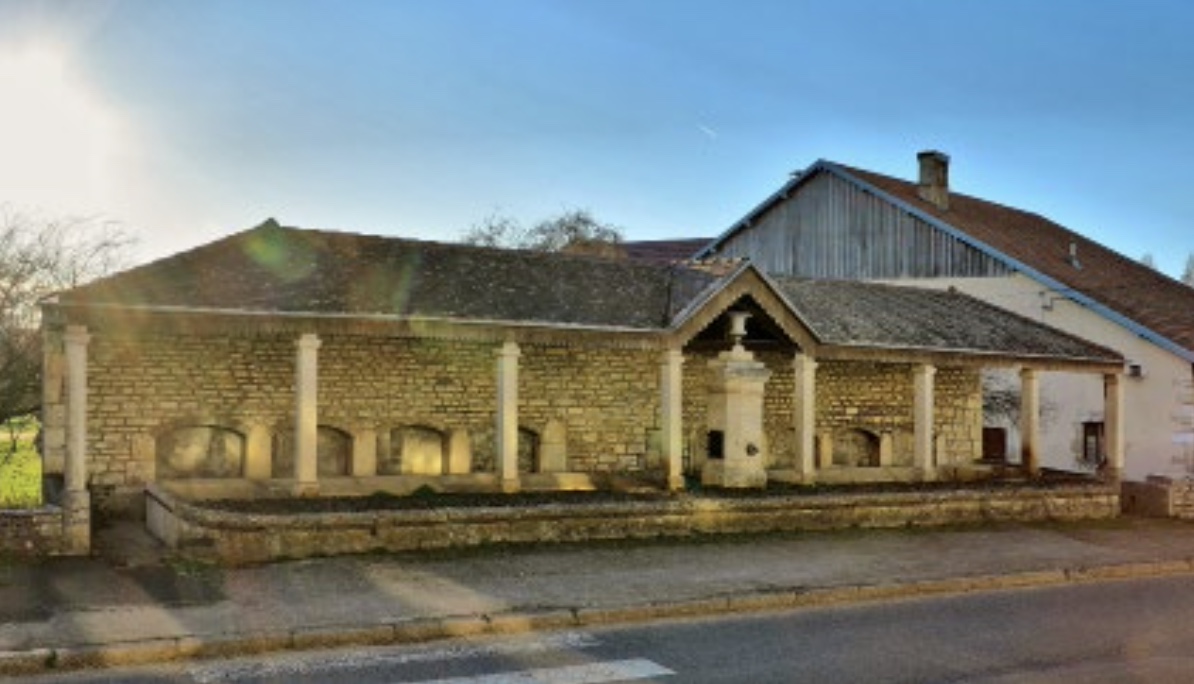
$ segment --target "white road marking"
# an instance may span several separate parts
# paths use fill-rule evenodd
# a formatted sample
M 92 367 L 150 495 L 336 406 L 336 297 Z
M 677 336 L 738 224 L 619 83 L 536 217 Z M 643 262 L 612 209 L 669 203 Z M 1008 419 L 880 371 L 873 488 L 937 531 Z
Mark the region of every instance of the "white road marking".
M 426 681 L 412 684 L 596 684 L 646 679 L 657 677 L 676 675 L 674 671 L 646 659 L 631 659 L 627 660 L 593 663 L 583 665 L 536 669 L 513 672 Z
M 445 646 L 407 647 L 395 652 L 392 647 L 379 647 L 329 652 L 273 654 L 266 659 L 246 658 L 189 667 L 189 674 L 198 684 L 206 684 L 255 678 L 272 679 L 331 672 L 343 672 L 367 668 L 535 653 L 557 650 L 574 650 L 594 647 L 599 643 L 591 635 L 577 632 L 566 632 L 557 634 L 541 635 L 531 639 L 511 639 L 483 643 L 462 643 Z

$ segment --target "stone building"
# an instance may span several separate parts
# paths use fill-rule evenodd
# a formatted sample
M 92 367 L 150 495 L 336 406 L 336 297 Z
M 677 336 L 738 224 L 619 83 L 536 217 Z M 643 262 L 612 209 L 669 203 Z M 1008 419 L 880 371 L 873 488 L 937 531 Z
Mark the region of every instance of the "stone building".
M 1194 289 L 1038 214 L 958 192 L 949 183 L 949 157 L 936 151 L 918 154 L 919 175 L 910 181 L 821 159 L 797 173 L 716 239 L 688 257 L 702 258 L 747 258 L 770 276 L 884 282 L 927 288 L 959 290 L 1012 312 L 1117 350 L 1127 359 L 1125 388 L 1131 433 L 1124 446 L 1127 478 L 1138 480 L 1159 472 L 1185 477 L 1194 472 Z M 1053 469 L 1088 470 L 1104 459 L 1107 451 L 1103 383 L 1091 376 L 1048 373 L 1041 378 L 1041 458 Z M 1016 462 L 1023 437 L 1014 421 L 989 416 L 987 455 Z M 1020 384 L 1014 373 L 988 373 L 988 385 L 999 394 L 1018 393 Z
M 683 487 L 686 473 L 721 486 L 758 486 L 769 480 L 797 482 L 913 481 L 981 475 L 981 371 L 990 368 L 1015 368 L 1024 380 L 1024 403 L 1031 408 L 1039 371 L 1091 374 L 1105 384 L 1111 467 L 1118 468 L 1123 437 L 1121 355 L 956 292 L 766 277 L 747 260 L 664 265 L 588 257 L 503 250 L 281 227 L 272 222 L 59 295 L 45 304 L 44 456 L 46 473 L 64 475 L 64 502 L 77 550 L 86 547 L 85 514 L 93 505 L 135 511 L 147 483 L 178 483 L 197 495 L 274 496 L 401 492 L 416 488 L 504 490 L 592 488 L 620 476 L 673 489 Z M 1030 470 L 1036 423 L 1028 417 L 1022 426 Z

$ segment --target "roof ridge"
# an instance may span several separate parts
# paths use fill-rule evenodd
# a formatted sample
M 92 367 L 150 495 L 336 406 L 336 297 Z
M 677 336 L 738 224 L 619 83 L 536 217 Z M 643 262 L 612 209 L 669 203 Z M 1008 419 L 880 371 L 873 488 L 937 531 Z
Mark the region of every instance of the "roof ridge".
M 627 259 L 618 259 L 592 254 L 571 252 L 560 250 L 540 250 L 525 248 L 515 248 L 412 237 L 295 226 L 286 226 L 275 223 L 270 227 L 269 221 L 241 234 L 245 234 L 261 228 L 273 228 L 338 240 L 353 239 L 370 239 L 393 244 L 400 243 L 440 249 L 481 252 L 493 254 L 516 255 L 531 259 L 570 260 L 576 262 L 618 264 L 629 267 L 662 270 L 668 266 Z

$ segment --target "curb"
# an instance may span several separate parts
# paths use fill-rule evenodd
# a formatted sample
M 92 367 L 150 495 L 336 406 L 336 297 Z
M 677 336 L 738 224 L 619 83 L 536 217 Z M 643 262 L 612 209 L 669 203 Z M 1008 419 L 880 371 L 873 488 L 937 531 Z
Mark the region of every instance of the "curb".
M 20 676 L 81 669 L 134 666 L 190 659 L 248 656 L 267 653 L 341 647 L 410 644 L 481 635 L 491 636 L 721 615 L 758 613 L 987 592 L 1177 576 L 1194 574 L 1194 559 L 1132 563 L 877 584 L 811 588 L 781 588 L 771 591 L 751 591 L 697 599 L 617 607 L 527 610 L 496 614 L 401 620 L 387 623 L 330 625 L 244 634 L 193 635 L 101 644 L 86 644 L 21 651 L 0 651 L 0 676 Z

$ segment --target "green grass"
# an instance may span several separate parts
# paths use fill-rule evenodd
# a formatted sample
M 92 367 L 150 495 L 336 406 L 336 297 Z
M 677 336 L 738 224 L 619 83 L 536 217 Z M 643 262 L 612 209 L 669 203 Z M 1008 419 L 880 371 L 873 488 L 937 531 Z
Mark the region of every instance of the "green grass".
M 17 445 L 15 452 L 11 450 L 9 425 L 0 423 L 0 509 L 29 508 L 40 506 L 42 502 L 42 480 L 41 461 L 34 445 L 37 429 L 37 421 L 23 420 L 16 423 Z

